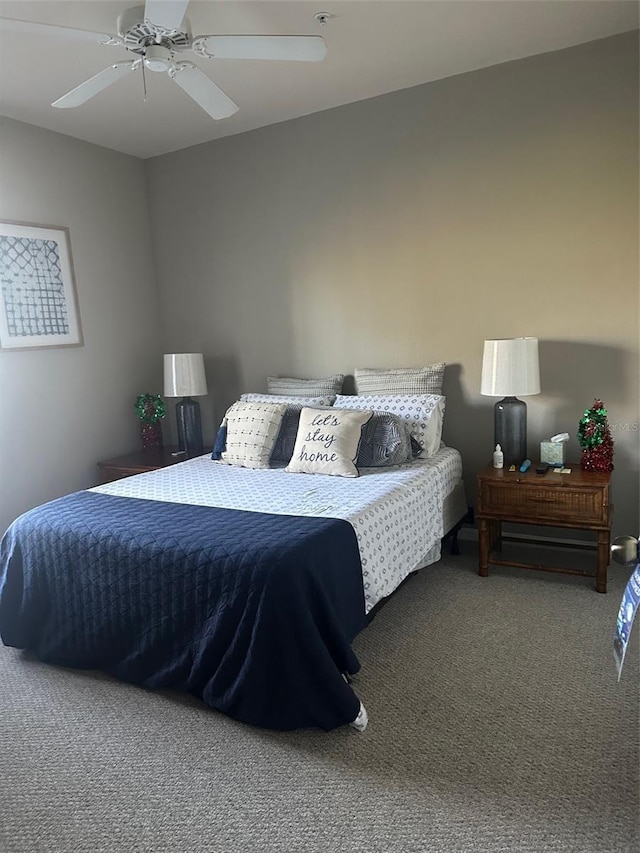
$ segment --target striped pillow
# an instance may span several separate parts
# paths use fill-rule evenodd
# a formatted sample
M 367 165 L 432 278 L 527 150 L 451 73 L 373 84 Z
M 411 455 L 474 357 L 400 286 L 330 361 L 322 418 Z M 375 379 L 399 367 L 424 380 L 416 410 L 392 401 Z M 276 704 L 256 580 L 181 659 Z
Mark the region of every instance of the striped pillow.
M 414 368 L 396 368 L 388 369 L 356 368 L 354 374 L 356 394 L 360 395 L 379 394 L 442 394 L 445 363 L 440 362 L 422 367 Z
M 228 464 L 257 469 L 269 467 L 269 462 L 286 408 L 284 404 L 240 402 L 235 403 L 227 410 L 223 423 L 226 428 L 226 448 L 221 454 L 221 461 Z
M 320 396 L 337 394 L 341 392 L 344 378 L 344 374 L 337 374 L 321 379 L 301 379 L 282 377 L 267 377 L 267 389 L 269 394 L 296 396 Z
M 275 403 L 283 403 L 289 405 L 296 405 L 301 408 L 302 406 L 317 407 L 327 407 L 333 405 L 336 395 L 332 394 L 305 397 L 297 395 L 247 393 L 241 395 L 240 400 L 248 402 Z

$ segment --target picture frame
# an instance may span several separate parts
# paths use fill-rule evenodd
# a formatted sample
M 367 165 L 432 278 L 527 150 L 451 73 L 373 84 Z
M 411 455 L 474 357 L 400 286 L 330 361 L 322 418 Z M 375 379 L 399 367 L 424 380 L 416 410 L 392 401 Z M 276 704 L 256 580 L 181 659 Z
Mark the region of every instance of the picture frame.
M 59 347 L 83 346 L 83 339 L 71 248 L 70 233 L 67 227 L 8 221 L 0 221 L 0 350 L 4 351 Z

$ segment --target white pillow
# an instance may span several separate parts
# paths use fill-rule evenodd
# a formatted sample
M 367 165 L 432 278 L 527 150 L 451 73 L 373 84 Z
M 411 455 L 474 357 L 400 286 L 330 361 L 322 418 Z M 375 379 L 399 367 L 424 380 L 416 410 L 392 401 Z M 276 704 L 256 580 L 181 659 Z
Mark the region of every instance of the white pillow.
M 221 460 L 228 464 L 257 469 L 269 467 L 269 461 L 286 408 L 286 404 L 239 402 L 234 403 L 227 411 L 222 424 L 227 426 L 226 447 L 221 456 Z
M 271 456 L 271 462 L 289 462 L 292 456 L 298 431 L 300 411 L 304 406 L 318 408 L 331 406 L 335 399 L 335 395 L 330 395 L 315 397 L 300 397 L 288 395 L 275 395 L 251 393 L 242 394 L 240 399 L 252 402 L 275 402 L 288 404 Z
M 285 471 L 292 473 L 325 474 L 335 476 L 358 477 L 358 470 L 355 464 L 359 449 L 362 427 L 372 416 L 372 411 L 340 411 L 316 409 L 304 407 L 301 411 L 298 431 L 292 457 Z
M 372 410 L 376 412 L 388 412 L 406 420 L 410 429 L 410 433 L 422 448 L 422 457 L 429 457 L 438 451 L 441 439 L 446 398 L 441 395 L 428 394 L 410 395 L 371 395 L 359 396 L 338 395 L 332 409 Z

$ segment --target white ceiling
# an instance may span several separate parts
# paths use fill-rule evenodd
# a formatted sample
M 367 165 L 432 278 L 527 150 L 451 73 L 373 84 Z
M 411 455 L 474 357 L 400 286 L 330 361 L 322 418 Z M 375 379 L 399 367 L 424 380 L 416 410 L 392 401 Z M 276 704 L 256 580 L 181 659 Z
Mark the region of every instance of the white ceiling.
M 182 56 L 200 66 L 241 108 L 234 116 L 214 122 L 165 74 L 147 74 L 147 101 L 143 101 L 141 72 L 129 75 L 78 108 L 63 110 L 51 108 L 51 102 L 110 64 L 131 57 L 124 49 L 71 41 L 57 35 L 10 34 L 0 26 L 0 114 L 144 158 L 464 72 L 613 35 L 638 27 L 639 3 L 626 0 L 368 0 L 192 0 L 188 12 L 194 34 L 322 34 L 329 52 L 323 62 L 303 63 L 204 59 L 191 52 Z M 71 2 L 19 0 L 0 0 L 0 16 L 114 34 L 117 14 L 138 3 L 118 0 L 75 0 Z M 313 18 L 318 11 L 334 15 L 324 28 Z

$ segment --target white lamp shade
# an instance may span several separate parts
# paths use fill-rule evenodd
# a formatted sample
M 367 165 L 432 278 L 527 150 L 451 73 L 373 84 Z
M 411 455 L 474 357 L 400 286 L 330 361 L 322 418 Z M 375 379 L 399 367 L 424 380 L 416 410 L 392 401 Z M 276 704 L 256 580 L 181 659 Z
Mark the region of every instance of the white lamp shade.
M 203 353 L 181 353 L 177 354 L 164 354 L 164 396 L 169 397 L 202 396 L 208 394 L 204 365 Z
M 504 397 L 511 396 L 526 396 L 540 393 L 540 385 L 538 347 L 538 339 L 531 337 L 511 339 L 485 340 L 484 345 L 481 386 L 481 395 Z

